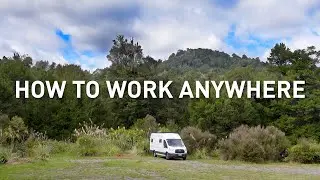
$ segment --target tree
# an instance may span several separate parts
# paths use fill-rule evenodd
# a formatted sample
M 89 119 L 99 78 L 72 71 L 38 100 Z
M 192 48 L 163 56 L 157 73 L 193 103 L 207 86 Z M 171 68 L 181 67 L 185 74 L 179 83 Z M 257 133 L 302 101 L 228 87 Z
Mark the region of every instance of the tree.
M 152 132 L 156 132 L 158 128 L 158 122 L 157 124 L 156 119 L 152 116 L 148 114 L 145 118 L 141 119 L 139 119 L 135 122 L 134 126 L 135 128 L 143 130 L 146 134 L 147 137 L 149 137 Z
M 305 81 L 304 90 L 305 90 L 306 98 L 302 99 L 277 99 L 272 101 L 267 105 L 270 110 L 268 114 L 274 125 L 275 125 L 288 134 L 294 142 L 298 137 L 310 137 L 319 139 L 320 126 L 319 125 L 320 120 L 319 117 L 320 110 L 318 106 L 320 103 L 319 95 L 320 79 L 320 74 L 319 67 L 316 66 L 319 61 L 319 53 L 314 46 L 307 47 L 306 49 L 299 49 L 292 51 L 283 44 L 276 44 L 274 48 L 271 51 L 270 57 L 268 59 L 271 65 L 270 68 L 273 72 L 281 74 L 281 80 L 293 81 L 298 80 Z
M 190 118 L 191 124 L 196 126 L 200 128 L 205 131 L 209 131 L 214 134 L 220 137 L 224 137 L 235 128 L 243 124 L 252 125 L 256 125 L 263 124 L 263 114 L 258 112 L 262 109 L 258 105 L 249 99 L 241 98 L 243 99 L 235 99 L 219 98 L 221 99 L 209 100 L 201 100 L 191 103 L 189 108 Z
M 267 58 L 269 63 L 272 65 L 279 66 L 289 65 L 291 62 L 292 53 L 288 47 L 283 43 L 278 44 L 278 42 L 271 50 L 271 52 L 268 58 Z
M 71 64 L 64 65 L 40 61 L 33 62 L 31 57 L 14 53 L 12 57 L 3 57 L 0 61 L 0 114 L 7 114 L 8 118 L 0 118 L 0 126 L 7 126 L 11 117 L 18 116 L 22 118 L 26 126 L 38 132 L 46 133 L 49 138 L 60 139 L 69 138 L 75 128 L 77 128 L 79 123 L 91 119 L 96 124 L 100 125 L 104 124 L 106 128 L 121 126 L 128 128 L 145 118 L 148 114 L 152 114 L 161 127 L 165 126 L 170 129 L 181 129 L 186 126 L 193 125 L 216 134 L 218 136 L 224 136 L 234 128 L 241 124 L 256 125 L 260 124 L 277 126 L 294 140 L 299 136 L 320 137 L 319 103 L 320 69 L 316 66 L 319 61 L 319 51 L 313 46 L 292 51 L 285 44 L 276 44 L 269 57 L 267 65 L 256 58 L 251 58 L 244 56 L 244 59 L 235 54 L 231 55 L 224 52 L 203 48 L 182 50 L 171 54 L 166 61 L 156 60 L 148 55 L 144 57 L 141 46 L 133 40 L 129 40 L 122 36 L 117 36 L 107 56 L 112 63 L 110 67 L 99 69 L 92 73 L 84 70 L 79 66 Z M 259 98 L 229 99 L 222 97 L 225 92 L 221 92 L 221 98 L 215 99 L 212 93 L 209 99 L 202 98 L 198 99 L 178 98 L 183 82 L 188 80 L 191 84 L 197 80 L 202 81 L 206 80 L 225 81 L 242 81 L 285 80 L 289 81 L 300 80 L 305 81 L 305 99 L 265 99 Z M 174 81 L 169 88 L 174 98 L 171 99 L 167 97 L 154 99 L 137 98 L 133 99 L 126 95 L 122 98 L 109 98 L 107 93 L 106 80 L 113 81 L 130 81 L 135 80 L 141 83 L 146 80 L 161 81 Z M 15 99 L 15 81 L 23 82 L 26 80 L 32 82 L 36 80 L 53 82 L 66 80 L 68 85 L 65 89 L 63 99 L 55 97 L 51 99 L 46 94 L 42 99 L 28 98 Z M 82 80 L 86 81 L 93 80 L 99 82 L 101 92 L 98 98 L 90 99 L 85 96 L 84 88 L 82 88 L 82 99 L 76 99 L 76 87 L 71 85 L 73 80 Z
M 5 136 L 12 146 L 15 142 L 19 142 L 23 140 L 27 137 L 28 132 L 28 128 L 27 127 L 24 123 L 23 119 L 19 117 L 15 116 L 9 122 L 7 126 L 3 130 L 4 138 Z
M 109 52 L 107 56 L 108 60 L 111 61 L 113 66 L 119 66 L 132 72 L 134 72 L 138 65 L 142 63 L 142 59 L 143 55 L 141 46 L 140 46 L 137 41 L 136 44 L 133 39 L 133 38 L 129 41 L 122 35 L 118 35 L 116 39 L 114 40 L 113 41 L 113 45 Z

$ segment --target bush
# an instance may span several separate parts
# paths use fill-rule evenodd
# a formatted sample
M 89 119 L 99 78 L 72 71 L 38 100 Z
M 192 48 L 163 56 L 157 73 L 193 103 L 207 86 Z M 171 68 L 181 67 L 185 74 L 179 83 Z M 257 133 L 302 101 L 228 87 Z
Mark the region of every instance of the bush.
M 121 149 L 117 146 L 113 144 L 108 141 L 104 140 L 103 143 L 104 144 L 100 146 L 99 151 L 100 153 L 101 151 L 101 155 L 108 156 L 113 156 L 117 154 L 121 153 Z
M 48 160 L 48 159 L 50 156 L 51 149 L 48 145 L 42 144 L 38 144 L 34 149 L 34 154 L 36 159 L 44 161 Z
M 150 147 L 149 143 L 149 139 L 145 138 L 138 142 L 134 148 L 136 148 L 136 154 L 139 155 L 145 155 L 149 153 L 149 145 Z
M 203 132 L 199 129 L 195 127 L 186 127 L 181 130 L 181 136 L 187 148 L 188 152 L 188 153 L 192 154 L 193 153 L 197 150 L 200 149 L 204 149 L 204 148 L 208 151 L 212 151 L 215 149 L 217 141 L 217 139 L 215 135 L 211 134 L 208 132 Z
M 78 148 L 73 147 L 77 144 L 71 142 L 61 141 L 51 140 L 49 140 L 44 143 L 49 146 L 51 150 L 51 154 L 58 154 L 69 153 L 73 152 L 73 151 Z
M 22 152 L 27 156 L 31 157 L 35 156 L 35 150 L 39 144 L 46 144 L 44 143 L 48 142 L 48 138 L 47 138 L 46 134 L 33 131 L 32 131 L 27 139 L 23 144 L 24 150 L 26 152 Z
M 301 163 L 320 163 L 320 144 L 313 140 L 307 139 L 300 139 L 297 144 L 293 146 L 289 149 L 289 153 L 288 160 Z
M 110 130 L 108 137 L 112 144 L 116 145 L 117 146 L 123 151 L 130 150 L 135 146 L 137 145 L 137 143 L 146 138 L 143 130 L 135 129 L 126 129 L 123 127 L 124 128 L 119 128 L 115 130 L 113 129 Z
M 178 132 L 179 130 L 179 126 L 172 120 L 168 120 L 165 126 L 161 126 L 158 130 L 158 132 Z
M 27 147 L 24 142 L 23 143 L 19 143 L 15 144 L 13 151 L 14 152 L 15 152 L 18 157 L 22 157 L 22 158 L 27 156 L 28 155 L 27 151 Z
M 170 131 L 171 132 L 178 132 L 180 130 L 178 125 L 176 124 L 174 120 L 170 119 L 166 122 L 166 129 L 167 127 Z
M 79 150 L 81 156 L 93 156 L 98 154 L 99 147 L 98 140 L 97 138 L 87 135 L 83 135 L 79 137 L 78 136 L 77 142 Z
M 167 132 L 171 132 L 171 131 L 168 127 L 164 126 L 163 126 L 158 129 L 159 134 L 160 132 L 163 133 Z
M 75 137 L 86 136 L 91 136 L 99 138 L 102 137 L 106 137 L 107 135 L 107 129 L 104 128 L 95 124 L 90 120 L 88 121 L 90 122 L 84 122 L 79 124 L 80 128 L 74 130 L 74 135 Z
M 4 164 L 8 162 L 11 156 L 11 150 L 8 148 L 0 146 L 0 164 Z
M 250 127 L 242 125 L 234 130 L 227 139 L 224 139 L 219 142 L 220 152 L 223 160 L 234 160 L 232 159 L 241 160 L 254 162 L 273 161 L 277 161 L 281 159 L 280 153 L 285 150 L 289 146 L 289 142 L 284 133 L 273 126 L 269 126 L 265 128 L 259 126 L 250 128 Z
M 205 148 L 201 148 L 203 149 L 196 149 L 193 154 L 192 156 L 197 159 L 208 159 L 210 156 L 208 150 Z
M 149 137 L 152 132 L 157 132 L 158 126 L 159 126 L 154 117 L 150 115 L 147 115 L 145 118 L 141 119 L 139 119 L 135 122 L 134 127 L 134 128 L 143 130 L 145 133 L 146 137 Z
M 17 116 L 14 116 L 8 123 L 6 127 L 4 127 L 1 134 L 2 138 L 1 139 L 7 143 L 12 144 L 18 142 L 18 143 L 23 141 L 26 140 L 28 133 L 28 129 L 26 125 L 24 123 L 23 119 Z
M 87 136 L 82 136 L 78 138 L 77 142 L 78 148 L 78 152 L 79 152 L 81 156 L 100 156 L 98 155 L 112 156 L 117 154 L 121 152 L 121 150 L 118 146 L 113 143 L 108 139 L 104 138 L 99 138 L 86 135 Z

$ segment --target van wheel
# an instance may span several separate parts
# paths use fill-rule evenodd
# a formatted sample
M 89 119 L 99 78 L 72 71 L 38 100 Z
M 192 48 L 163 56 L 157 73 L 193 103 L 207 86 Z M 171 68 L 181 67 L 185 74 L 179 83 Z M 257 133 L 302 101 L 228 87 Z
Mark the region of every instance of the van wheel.
M 156 157 L 157 157 L 157 155 L 155 151 L 153 151 L 153 156 Z
M 165 156 L 166 160 L 169 160 L 170 158 L 167 152 L 166 152 Z
M 187 157 L 185 156 L 184 155 L 183 160 L 186 160 Z

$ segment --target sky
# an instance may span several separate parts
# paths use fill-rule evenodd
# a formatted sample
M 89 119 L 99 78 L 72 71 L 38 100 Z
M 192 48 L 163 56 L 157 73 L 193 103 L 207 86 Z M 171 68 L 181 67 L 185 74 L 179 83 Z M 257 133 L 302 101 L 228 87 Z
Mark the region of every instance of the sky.
M 158 1 L 138 0 L 0 0 L 0 56 L 10 56 L 15 52 L 22 54 L 27 54 L 35 60 L 45 60 L 62 64 L 74 63 L 85 69 L 92 71 L 97 68 L 103 68 L 111 64 L 106 57 L 116 35 L 122 34 L 129 38 L 132 37 L 142 45 L 144 55 L 149 55 L 157 59 L 166 60 L 170 55 L 180 49 L 193 48 L 206 48 L 223 51 L 240 55 L 245 54 L 250 57 L 258 57 L 262 60 L 266 59 L 275 43 L 284 42 L 292 49 L 304 48 L 311 45 L 320 47 L 320 0 L 211 0 L 164 0 Z

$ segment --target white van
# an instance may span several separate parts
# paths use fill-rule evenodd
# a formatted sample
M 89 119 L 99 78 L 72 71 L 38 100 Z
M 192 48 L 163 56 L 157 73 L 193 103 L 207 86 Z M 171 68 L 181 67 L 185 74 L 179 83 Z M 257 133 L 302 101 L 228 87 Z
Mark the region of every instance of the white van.
M 153 154 L 154 157 L 161 156 L 165 157 L 166 159 L 177 158 L 181 158 L 185 160 L 187 156 L 187 150 L 179 134 L 175 133 L 152 133 L 150 137 L 150 150 Z

